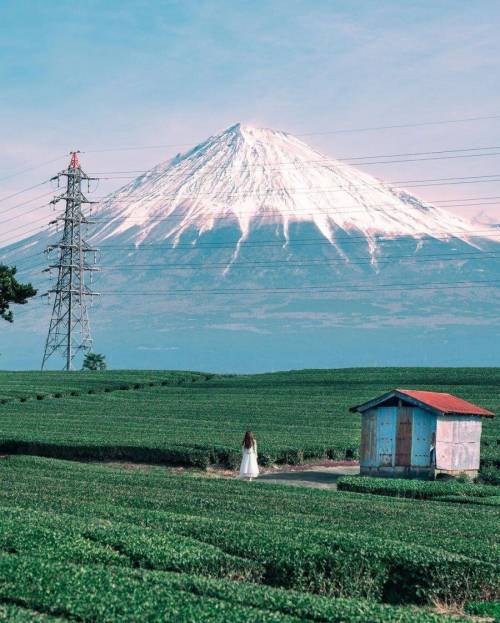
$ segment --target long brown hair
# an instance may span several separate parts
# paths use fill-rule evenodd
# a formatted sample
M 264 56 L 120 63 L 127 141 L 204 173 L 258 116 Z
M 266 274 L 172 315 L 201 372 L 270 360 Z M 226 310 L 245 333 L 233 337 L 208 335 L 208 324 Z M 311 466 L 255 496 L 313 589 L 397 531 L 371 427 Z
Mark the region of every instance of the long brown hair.
M 255 438 L 252 432 L 250 431 L 246 431 L 243 441 L 243 444 L 244 448 L 249 449 L 255 446 Z

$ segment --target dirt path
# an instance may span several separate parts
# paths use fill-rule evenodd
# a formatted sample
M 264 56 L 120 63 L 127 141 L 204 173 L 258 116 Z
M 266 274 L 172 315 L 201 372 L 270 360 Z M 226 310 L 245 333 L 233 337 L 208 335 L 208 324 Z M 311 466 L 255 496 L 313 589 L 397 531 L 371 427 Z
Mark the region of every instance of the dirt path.
M 327 466 L 318 465 L 290 471 L 285 470 L 272 473 L 265 473 L 259 476 L 257 482 L 287 485 L 292 486 L 306 487 L 335 490 L 337 489 L 337 481 L 340 477 L 359 474 L 359 465 L 349 465 Z
M 254 482 L 292 486 L 336 490 L 339 477 L 359 474 L 359 464 L 354 461 L 339 462 L 328 460 L 322 462 L 299 465 L 276 466 L 268 468 L 261 468 L 261 474 Z M 99 462 L 95 463 L 110 467 L 128 470 L 136 470 L 147 473 L 154 469 L 165 469 L 169 472 L 178 474 L 189 473 L 204 478 L 220 478 L 234 479 L 238 478 L 238 472 L 218 467 L 209 467 L 206 471 L 187 467 L 173 467 L 125 462 Z

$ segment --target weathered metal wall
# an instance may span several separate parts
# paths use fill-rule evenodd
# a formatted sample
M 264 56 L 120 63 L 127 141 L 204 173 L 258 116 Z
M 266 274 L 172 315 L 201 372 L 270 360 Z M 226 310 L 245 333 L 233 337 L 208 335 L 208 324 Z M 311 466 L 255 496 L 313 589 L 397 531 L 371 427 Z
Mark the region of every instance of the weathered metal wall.
M 481 418 L 477 416 L 439 416 L 437 420 L 436 439 L 436 469 L 453 472 L 479 470 L 481 426 Z
M 389 467 L 394 465 L 396 428 L 396 421 L 397 407 L 377 407 L 377 424 L 376 435 L 377 439 L 376 456 L 376 466 Z
M 432 440 L 432 436 L 436 431 L 436 416 L 418 407 L 413 407 L 413 428 L 411 466 L 425 467 L 430 465 L 430 449 Z
M 360 467 L 374 467 L 376 464 L 376 409 L 366 411 L 362 416 L 361 429 L 360 460 Z

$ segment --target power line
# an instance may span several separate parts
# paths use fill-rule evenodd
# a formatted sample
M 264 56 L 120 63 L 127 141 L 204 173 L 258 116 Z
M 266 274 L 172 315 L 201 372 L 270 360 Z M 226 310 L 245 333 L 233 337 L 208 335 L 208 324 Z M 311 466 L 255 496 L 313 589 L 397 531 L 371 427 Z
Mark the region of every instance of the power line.
M 263 192 L 257 193 L 253 191 L 234 191 L 231 193 L 207 193 L 197 193 L 189 195 L 183 195 L 183 199 L 195 197 L 201 195 L 208 195 L 217 194 L 217 196 L 238 196 L 247 194 L 251 194 L 253 196 L 267 196 L 272 194 L 296 192 L 296 193 L 301 194 L 328 192 L 337 192 L 336 186 L 335 189 L 324 188 L 318 189 L 310 188 L 312 189 L 267 189 Z M 102 204 L 107 201 L 112 203 L 125 202 L 132 204 L 142 200 L 147 199 L 147 195 L 139 195 L 138 197 L 130 199 L 131 198 L 123 199 L 110 197 L 98 202 Z M 6 213 L 16 208 L 27 204 L 51 194 L 52 194 L 50 190 L 49 192 L 12 207 L 11 207 L 4 211 Z M 98 218 L 97 220 L 102 223 L 107 220 L 112 221 L 116 219 L 133 219 L 134 217 L 117 216 L 107 219 Z M 327 212 L 323 212 L 322 214 L 329 217 L 343 213 L 335 207 L 335 211 Z M 171 215 L 171 216 L 159 218 L 158 221 L 162 220 L 177 219 L 183 219 L 184 217 L 180 215 Z M 274 209 L 260 210 L 256 215 L 265 214 L 273 214 L 278 212 Z M 302 212 L 295 210 L 287 212 L 292 215 L 296 214 L 300 215 L 302 214 L 306 215 L 311 213 L 307 211 Z M 361 212 L 365 212 L 365 209 L 348 209 L 345 213 Z M 368 208 L 385 207 L 388 203 L 382 203 L 380 204 L 372 204 Z M 21 229 L 25 225 L 2 232 L 5 234 Z M 239 210 L 237 214 L 233 212 L 234 216 L 241 215 L 245 215 L 247 212 Z M 230 216 L 226 217 L 212 217 L 213 220 L 224 220 Z M 46 216 L 41 218 L 26 225 L 26 226 L 30 225 L 34 222 L 38 222 L 45 220 Z M 164 199 L 174 198 L 176 195 L 163 195 Z M 13 219 L 8 219 L 0 222 L 0 224 L 13 220 L 17 217 L 13 217 Z M 478 177 L 492 177 L 490 176 L 470 176 L 474 179 Z M 30 210 L 20 214 L 27 214 L 36 210 Z M 438 179 L 460 179 L 462 178 L 435 178 Z M 424 204 L 432 205 L 430 201 L 425 201 Z M 468 207 L 465 205 L 457 205 L 457 207 Z M 27 233 L 37 230 L 31 229 Z M 341 207 L 349 208 L 349 206 L 338 206 Z M 254 215 L 254 211 L 248 213 Z M 491 196 L 492 200 L 497 197 Z M 453 206 L 444 206 L 447 207 L 455 207 Z M 469 177 L 463 179 L 470 179 Z
M 0 178 L 0 181 L 3 181 L 30 171 L 38 169 L 62 159 L 62 158 L 66 157 L 66 153 L 50 160 L 48 160 L 30 167 L 15 171 L 15 172 L 11 173 L 4 177 Z
M 496 201 L 491 202 L 467 203 L 469 201 L 476 200 L 493 200 L 500 199 L 500 196 L 490 196 L 465 198 L 426 200 L 425 203 L 436 207 L 448 208 L 461 207 L 492 206 L 496 205 Z M 26 211 L 22 211 L 6 220 L 0 221 L 0 225 L 11 221 L 25 215 L 39 210 L 51 204 L 47 203 Z M 12 207 L 4 211 L 5 213 L 17 208 L 25 205 L 48 195 L 52 195 L 51 190 L 49 192 L 25 202 Z M 281 209 L 280 213 L 297 214 L 309 214 L 309 211 L 299 210 L 293 210 L 282 211 Z M 386 203 L 371 204 L 369 208 L 386 207 Z M 335 206 L 335 214 L 342 213 L 337 209 L 344 208 L 350 208 L 347 205 Z M 159 219 L 148 219 L 151 220 L 166 220 L 171 218 L 175 215 L 164 217 L 159 217 Z M 268 210 L 260 210 L 259 214 L 273 213 L 276 211 Z M 128 219 L 132 219 L 136 217 L 128 217 L 118 216 L 115 218 Z M 445 206 L 439 206 L 438 203 L 449 203 Z M 247 214 L 239 209 L 238 214 Z M 349 214 L 355 210 L 349 209 Z M 103 218 L 98 220 L 103 223 Z M 174 218 L 181 218 L 179 215 Z M 9 233 L 9 230 L 2 232 Z M 224 218 L 222 217 L 213 217 L 216 218 Z M 32 222 L 26 225 L 32 224 Z
M 344 158 L 330 159 L 325 158 L 313 160 L 301 159 L 298 163 L 297 161 L 262 163 L 249 164 L 238 166 L 231 166 L 231 170 L 243 170 L 265 168 L 269 171 L 275 171 L 284 166 L 292 166 L 298 169 L 314 168 L 318 165 L 333 166 L 346 165 L 344 166 L 371 165 L 412 162 L 421 162 L 437 160 L 456 159 L 474 157 L 499 156 L 500 152 L 494 152 L 490 153 L 472 153 L 448 156 L 434 156 L 430 157 L 392 160 L 377 160 L 365 162 L 359 162 L 356 160 L 367 159 L 371 158 L 368 156 L 348 159 Z M 132 174 L 139 176 L 149 173 L 151 169 L 147 170 L 109 171 L 91 173 L 98 176 Z M 422 154 L 429 153 L 446 153 L 446 151 L 464 151 L 462 150 L 446 150 L 435 152 L 421 152 Z M 108 180 L 115 179 L 128 179 L 120 177 L 104 177 Z M 373 158 L 387 158 L 391 156 L 373 156 Z M 490 148 L 491 149 L 500 149 L 500 147 Z M 303 166 L 310 163 L 310 167 Z
M 500 173 L 478 176 L 462 176 L 443 178 L 433 178 L 410 180 L 401 180 L 381 182 L 376 186 L 363 180 L 363 187 L 374 189 L 378 191 L 404 184 L 406 188 L 420 188 L 428 186 L 435 186 L 474 183 L 493 183 L 500 182 Z M 292 193 L 299 194 L 303 193 L 308 194 L 327 192 L 349 192 L 352 182 L 348 179 L 344 179 L 345 186 L 297 188 L 284 187 L 276 188 L 269 188 L 259 192 L 252 190 L 229 191 L 225 192 L 215 191 L 198 191 L 187 194 L 182 194 L 180 198 L 185 199 L 206 196 L 229 197 L 234 196 L 265 196 L 275 193 L 288 194 Z M 151 198 L 152 190 L 142 194 L 124 198 L 114 197 L 113 194 L 117 195 L 124 190 L 122 188 L 109 196 L 96 199 L 101 203 L 109 203 L 137 201 L 143 199 L 155 199 L 159 197 L 167 199 L 174 199 L 179 198 L 180 192 L 161 194 Z M 164 178 L 160 176 L 153 181 L 160 181 Z M 404 190 L 399 187 L 395 190 Z
M 407 128 L 470 122 L 499 119 L 500 115 L 494 115 L 478 116 L 455 119 L 451 119 L 423 122 L 417 122 L 367 127 L 335 129 L 331 130 L 302 133 L 296 133 L 292 136 L 308 136 L 344 133 L 352 133 L 403 128 Z M 146 149 L 160 149 L 172 147 L 195 147 L 206 142 L 206 140 L 199 143 L 176 143 L 149 145 L 116 147 L 97 149 L 83 150 L 82 153 L 96 153 L 137 150 Z
M 314 214 L 314 208 L 303 210 L 281 210 L 278 208 L 269 208 L 257 212 L 240 210 L 232 211 L 224 216 L 216 216 L 204 217 L 211 221 L 228 221 L 237 219 L 242 216 L 252 215 L 257 219 L 263 217 L 284 216 L 301 216 L 305 217 Z M 387 204 L 375 204 L 364 208 L 355 208 L 344 210 L 335 209 L 331 210 L 318 212 L 318 216 L 327 217 L 331 219 L 339 215 L 365 213 L 371 209 L 379 207 L 387 207 Z M 93 222 L 101 224 L 105 224 L 124 221 L 141 224 L 144 222 L 144 218 L 133 216 L 124 216 L 118 215 L 105 218 L 95 217 Z M 165 217 L 149 217 L 146 223 L 155 223 L 177 221 L 185 221 L 189 214 L 177 215 L 173 213 Z M 497 205 L 497 202 L 493 203 L 479 203 L 467 205 L 467 204 L 447 206 L 445 207 L 470 207 L 481 206 L 492 207 Z M 203 215 L 196 213 L 190 215 L 194 217 Z
M 117 296 L 121 295 L 130 296 L 164 296 L 168 297 L 177 295 L 190 294 L 233 294 L 248 293 L 271 292 L 275 293 L 314 292 L 323 293 L 345 291 L 350 293 L 380 291 L 382 287 L 386 291 L 445 289 L 452 288 L 487 287 L 496 287 L 496 284 L 500 284 L 500 280 L 482 280 L 478 281 L 461 281 L 453 283 L 447 282 L 438 282 L 423 284 L 413 283 L 397 283 L 379 284 L 375 287 L 358 286 L 344 281 L 344 288 L 331 288 L 326 286 L 279 287 L 267 288 L 239 288 L 217 289 L 175 289 L 164 291 L 105 291 L 100 294 L 107 295 Z
M 51 181 L 52 180 L 46 180 L 44 181 L 36 184 L 16 192 L 6 196 L 0 198 L 0 202 L 5 201 L 9 199 L 19 195 L 23 193 L 41 186 Z
M 424 122 L 398 124 L 348 129 L 337 129 L 326 131 L 295 134 L 295 136 L 307 136 L 354 132 L 375 131 L 379 130 L 405 128 L 429 126 L 434 125 L 440 125 L 488 120 L 496 119 L 500 119 L 500 115 L 489 115 L 487 116 L 479 116 L 456 119 L 452 119 Z
M 453 284 L 446 282 L 440 282 L 425 284 L 381 284 L 376 287 L 353 286 L 347 284 L 341 288 L 332 288 L 322 286 L 279 288 L 257 288 L 217 290 L 213 289 L 192 289 L 149 292 L 139 291 L 115 291 L 101 292 L 100 294 L 111 297 L 116 296 L 162 296 L 166 297 L 183 296 L 187 294 L 211 294 L 218 295 L 264 293 L 294 294 L 306 291 L 310 294 L 323 294 L 344 292 L 350 294 L 354 294 L 370 292 L 380 292 L 380 288 L 384 288 L 384 292 L 410 292 L 434 290 L 455 290 L 489 288 L 496 288 L 496 284 L 500 284 L 500 280 L 484 281 L 457 282 Z M 29 313 L 32 309 L 27 308 L 20 311 L 24 314 Z M 40 297 L 34 297 L 34 301 L 40 300 Z
M 498 177 L 500 174 L 492 174 L 484 176 L 471 176 L 461 177 L 439 178 L 433 178 L 422 180 L 400 180 L 385 182 L 383 184 L 396 184 L 416 183 L 455 180 L 463 180 L 485 178 Z M 52 180 L 46 180 L 42 182 L 7 196 L 0 199 L 1 202 L 45 184 Z M 7 209 L 5 213 L 18 207 L 35 200 L 51 194 L 51 190 L 49 192 L 27 201 L 22 204 L 18 204 Z M 158 180 L 178 176 L 178 172 L 174 174 L 166 172 L 158 176 Z M 443 153 L 449 151 L 464 151 L 462 150 L 442 150 L 442 152 L 413 152 L 416 153 Z M 472 150 L 483 149 L 498 149 L 498 147 L 493 147 L 489 148 L 463 148 Z M 327 163 L 336 161 L 324 160 L 311 161 L 309 162 Z M 102 178 L 107 180 L 120 179 L 130 179 L 127 177 L 116 177 L 112 178 Z M 245 165 L 242 168 L 253 166 L 260 167 L 266 166 L 266 163 L 256 165 Z M 297 166 L 297 162 L 281 163 L 282 164 L 289 164 Z M 325 190 L 330 190 L 330 188 L 317 189 L 317 192 Z M 281 189 L 267 189 L 276 192 L 281 191 Z M 500 155 L 500 152 L 493 154 L 483 154 L 486 155 Z M 371 158 L 368 156 L 360 156 L 357 158 Z M 309 192 L 314 189 L 304 189 Z M 149 171 L 137 173 L 144 174 Z M 500 180 L 488 180 L 494 182 Z M 285 189 L 293 191 L 297 189 Z M 109 200 L 109 198 L 103 198 L 103 200 Z M 240 191 L 243 192 L 252 192 L 250 191 Z M 237 192 L 235 190 L 231 195 Z M 300 169 L 304 167 L 296 167 Z M 134 173 L 132 170 L 130 173 Z
M 157 271 L 198 270 L 216 270 L 220 268 L 244 268 L 249 266 L 267 268 L 277 266 L 294 269 L 306 266 L 329 266 L 333 264 L 342 264 L 348 266 L 373 264 L 380 265 L 391 264 L 398 260 L 410 260 L 417 264 L 421 262 L 463 261 L 478 260 L 482 261 L 495 260 L 500 257 L 497 251 L 450 252 L 444 253 L 399 254 L 384 258 L 378 259 L 371 256 L 361 256 L 353 260 L 342 258 L 323 258 L 315 260 L 301 261 L 279 260 L 241 261 L 235 262 L 213 262 L 209 264 L 184 262 L 180 263 L 154 264 L 115 264 L 107 266 L 102 266 L 103 272 L 123 272 L 147 269 Z M 29 270 L 34 270 L 44 265 L 44 263 L 37 264 L 29 266 Z M 23 266 L 16 263 L 18 269 L 23 270 Z M 40 253 L 28 257 L 38 257 Z
M 53 194 L 51 190 L 46 193 L 41 194 L 43 195 L 39 195 L 23 202 L 2 210 L 2 214 L 4 214 L 23 206 L 45 197 L 46 197 Z M 49 204 L 44 204 L 47 205 Z M 42 207 L 44 206 L 39 206 Z
M 195 245 L 188 243 L 172 243 L 166 246 L 161 243 L 135 244 L 122 245 L 114 244 L 105 244 L 101 245 L 101 249 L 121 249 L 141 251 L 155 250 L 159 248 L 175 250 L 185 248 L 191 249 L 208 248 L 234 248 L 238 243 L 240 247 L 265 246 L 295 246 L 313 244 L 333 246 L 331 242 L 323 238 L 308 238 L 284 240 L 270 240 L 254 241 L 236 240 L 228 242 L 213 242 L 199 243 Z M 420 235 L 425 235 L 440 240 L 448 240 L 451 234 L 459 234 L 464 235 L 464 231 L 435 231 L 431 233 L 422 231 Z M 362 244 L 367 242 L 366 236 L 362 235 L 352 235 L 346 240 L 337 240 L 338 243 L 347 244 Z M 401 240 L 397 240 L 393 237 L 381 236 L 374 236 L 374 239 L 378 242 L 396 243 L 401 244 Z M 475 234 L 487 233 L 500 236 L 500 231 L 496 231 L 492 232 L 490 228 L 486 230 L 477 230 Z M 415 242 L 419 239 L 413 238 L 418 233 L 414 231 L 411 242 Z M 437 235 L 442 233 L 443 237 Z
M 313 163 L 346 162 L 354 160 L 370 160 L 378 158 L 384 158 L 431 155 L 436 155 L 452 153 L 476 151 L 488 151 L 500 149 L 500 146 L 485 146 L 483 147 L 472 147 L 438 150 L 415 152 L 408 152 L 385 154 L 378 154 L 359 156 L 346 156 L 335 158 L 324 157 L 319 159 L 301 159 L 300 162 Z M 281 165 L 296 164 L 297 161 L 273 161 L 271 162 L 265 162 L 261 164 L 249 164 L 234 168 L 240 168 Z M 127 171 L 107 171 L 95 173 L 94 174 L 133 173 L 139 174 L 148 172 L 143 170 L 131 170 Z
M 387 259 L 378 260 L 373 258 L 369 258 L 362 261 L 357 261 L 341 259 L 337 259 L 321 261 L 301 262 L 274 261 L 260 262 L 211 263 L 210 265 L 203 264 L 165 265 L 154 264 L 136 265 L 117 264 L 109 267 L 103 266 L 103 272 L 111 272 L 142 271 L 145 269 L 148 271 L 168 271 L 189 270 L 193 271 L 204 270 L 234 269 L 251 267 L 272 268 L 277 265 L 281 268 L 292 269 L 300 268 L 310 266 L 329 266 L 333 264 L 342 264 L 346 266 L 378 265 L 394 264 L 396 259 L 405 259 L 412 260 L 416 263 L 427 262 L 471 261 L 474 260 L 496 260 L 500 258 L 500 255 L 475 255 L 472 257 L 440 257 L 438 254 L 433 257 L 397 256 L 392 256 Z

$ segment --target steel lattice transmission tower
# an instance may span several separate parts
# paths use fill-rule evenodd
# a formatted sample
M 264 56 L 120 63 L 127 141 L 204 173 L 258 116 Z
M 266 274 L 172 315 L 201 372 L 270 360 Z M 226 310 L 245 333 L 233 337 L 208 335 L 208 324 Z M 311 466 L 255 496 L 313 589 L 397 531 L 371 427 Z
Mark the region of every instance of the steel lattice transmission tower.
M 97 294 L 91 290 L 92 272 L 98 270 L 95 266 L 97 249 L 90 247 L 83 237 L 83 227 L 90 223 L 82 211 L 82 205 L 96 203 L 87 200 L 82 191 L 82 182 L 86 180 L 88 189 L 91 180 L 98 179 L 89 177 L 82 171 L 77 152 L 71 152 L 71 158 L 68 168 L 57 175 L 53 179 L 59 181 L 61 177 L 66 178 L 66 192 L 54 198 L 52 202 L 53 206 L 60 201 L 65 201 L 64 214 L 55 219 L 51 224 L 63 223 L 63 234 L 59 243 L 47 246 L 46 253 L 57 250 L 59 254 L 57 263 L 50 265 L 45 271 L 57 270 L 57 280 L 55 286 L 45 294 L 50 297 L 51 293 L 55 296 L 49 329 L 46 341 L 42 365 L 42 371 L 47 361 L 53 354 L 60 353 L 64 358 L 64 370 L 73 370 L 73 360 L 77 354 L 91 350 L 92 343 L 87 304 L 92 302 L 92 297 Z M 93 253 L 93 265 L 88 263 L 87 255 Z M 87 274 L 89 283 L 85 283 Z

